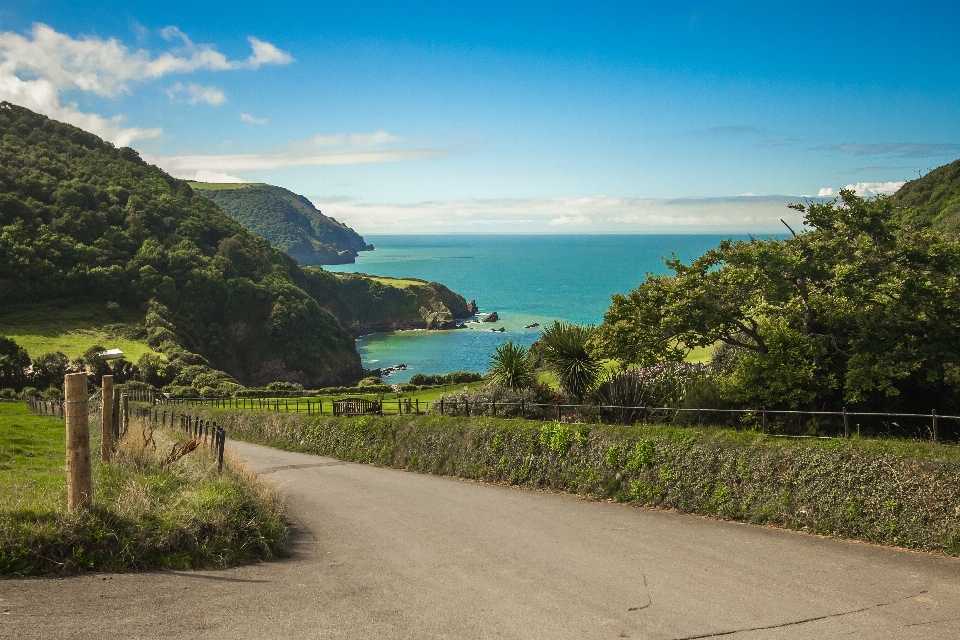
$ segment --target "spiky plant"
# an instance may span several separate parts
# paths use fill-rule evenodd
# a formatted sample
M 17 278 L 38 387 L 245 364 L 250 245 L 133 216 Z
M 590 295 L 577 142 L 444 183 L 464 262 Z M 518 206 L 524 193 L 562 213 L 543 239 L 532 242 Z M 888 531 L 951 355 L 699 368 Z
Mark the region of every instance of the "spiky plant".
M 561 390 L 580 399 L 597 385 L 602 371 L 601 363 L 588 352 L 588 343 L 595 330 L 593 326 L 554 321 L 550 326 L 546 327 L 539 338 L 541 355 L 547 367 L 556 374 Z
M 489 372 L 494 382 L 502 386 L 518 391 L 531 386 L 534 381 L 533 368 L 527 356 L 527 349 L 521 345 L 514 344 L 513 341 L 508 341 L 496 347 L 494 354 L 489 357 L 491 365 Z

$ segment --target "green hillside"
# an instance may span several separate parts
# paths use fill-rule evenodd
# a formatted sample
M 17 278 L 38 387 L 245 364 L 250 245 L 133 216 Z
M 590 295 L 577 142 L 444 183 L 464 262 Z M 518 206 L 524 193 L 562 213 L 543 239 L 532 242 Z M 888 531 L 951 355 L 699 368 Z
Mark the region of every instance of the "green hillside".
M 295 282 L 336 316 L 344 327 L 355 335 L 404 329 L 453 329 L 456 319 L 470 317 L 466 302 L 462 296 L 441 284 L 415 279 L 399 279 L 370 276 L 364 274 L 330 273 L 316 267 L 305 267 L 296 273 Z
M 226 372 L 245 385 L 285 380 L 315 387 L 354 381 L 363 375 L 353 338 L 328 311 L 293 282 L 298 266 L 285 254 L 254 235 L 185 183 L 144 162 L 132 148 L 118 149 L 90 133 L 5 102 L 0 104 L 0 301 L 0 326 L 4 315 L 27 312 L 32 305 L 47 303 L 105 306 L 109 301 L 120 305 L 122 315 L 142 316 L 146 343 L 164 352 L 174 366 L 206 365 Z
M 900 208 L 899 212 L 900 222 L 903 226 L 915 228 L 928 226 L 955 236 L 960 236 L 960 158 L 952 163 L 936 168 L 920 178 L 908 182 L 896 192 L 893 197 Z
M 306 198 L 281 187 L 264 184 L 228 184 L 191 182 L 191 186 L 195 192 L 215 202 L 221 210 L 257 235 L 270 241 L 272 245 L 284 251 L 304 265 L 340 264 L 353 263 L 358 251 L 371 249 L 360 235 L 345 225 L 323 214 Z

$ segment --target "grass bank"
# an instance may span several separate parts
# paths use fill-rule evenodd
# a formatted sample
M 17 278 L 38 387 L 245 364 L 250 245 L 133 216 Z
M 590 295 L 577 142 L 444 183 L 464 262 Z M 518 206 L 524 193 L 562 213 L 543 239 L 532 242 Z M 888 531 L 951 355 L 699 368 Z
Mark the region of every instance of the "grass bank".
M 316 453 L 341 459 L 492 482 L 551 489 L 634 504 L 929 551 L 960 555 L 960 448 L 917 442 L 870 440 L 786 440 L 753 432 L 649 426 L 572 425 L 489 418 L 454 418 L 431 415 L 345 418 L 255 411 L 206 411 L 206 417 L 225 427 L 231 437 L 291 450 Z
M 15 576 L 71 573 L 84 570 L 123 571 L 157 568 L 216 568 L 270 558 L 282 553 L 286 530 L 282 504 L 274 491 L 234 460 L 227 459 L 222 476 L 218 474 L 214 453 L 201 448 L 168 465 L 162 463 L 179 435 L 158 430 L 151 435 L 137 427 L 120 443 L 113 462 L 94 465 L 94 500 L 91 509 L 75 513 L 67 513 L 64 465 L 64 421 L 31 414 L 22 403 L 0 403 L 0 575 Z

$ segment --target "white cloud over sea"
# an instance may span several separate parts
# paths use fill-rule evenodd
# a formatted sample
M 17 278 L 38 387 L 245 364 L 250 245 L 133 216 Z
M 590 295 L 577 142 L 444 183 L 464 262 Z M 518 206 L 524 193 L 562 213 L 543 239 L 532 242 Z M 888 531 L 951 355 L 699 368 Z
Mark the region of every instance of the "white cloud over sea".
M 860 182 L 846 185 L 843 189 L 854 191 L 859 197 L 874 197 L 878 195 L 891 195 L 904 185 L 906 181 L 893 181 L 891 182 Z M 833 197 L 838 196 L 841 189 L 835 189 L 831 187 L 824 187 L 819 189 L 817 197 Z
M 257 172 L 303 166 L 325 166 L 418 161 L 448 157 L 454 153 L 454 149 L 445 147 L 419 147 L 400 144 L 409 142 L 408 138 L 395 135 L 383 130 L 368 133 L 354 133 L 318 134 L 306 139 L 279 145 L 270 153 L 226 154 L 190 154 L 167 156 L 152 156 L 144 154 L 144 159 L 156 164 L 174 176 L 182 179 L 203 180 L 199 175 L 208 175 L 212 172 L 226 174 Z M 241 114 L 243 122 L 260 123 L 257 119 Z
M 109 117 L 81 111 L 76 103 L 63 103 L 60 92 L 79 91 L 88 92 L 103 98 L 111 98 L 131 94 L 133 85 L 173 74 L 186 74 L 198 71 L 222 71 L 258 68 L 270 64 L 289 64 L 293 57 L 271 44 L 251 36 L 247 38 L 253 53 L 244 60 L 231 60 L 210 45 L 194 43 L 174 25 L 161 30 L 160 35 L 173 46 L 156 56 L 143 49 L 132 50 L 115 38 L 104 39 L 93 36 L 74 38 L 38 22 L 25 36 L 14 32 L 0 32 L 0 99 L 20 105 L 95 133 L 119 146 L 127 145 L 136 140 L 159 136 L 161 128 L 125 127 L 123 115 Z M 171 100 L 185 93 L 187 103 L 223 104 L 227 97 L 220 90 L 195 84 L 176 83 L 169 89 Z
M 434 201 L 415 203 L 357 203 L 344 198 L 311 198 L 319 209 L 362 233 L 373 234 L 444 233 L 466 232 L 491 233 L 780 233 L 785 231 L 781 218 L 795 228 L 802 222 L 802 215 L 786 206 L 791 203 L 804 202 L 804 198 L 787 196 L 744 196 L 720 198 L 630 198 L 594 196 L 527 199 L 479 199 Z

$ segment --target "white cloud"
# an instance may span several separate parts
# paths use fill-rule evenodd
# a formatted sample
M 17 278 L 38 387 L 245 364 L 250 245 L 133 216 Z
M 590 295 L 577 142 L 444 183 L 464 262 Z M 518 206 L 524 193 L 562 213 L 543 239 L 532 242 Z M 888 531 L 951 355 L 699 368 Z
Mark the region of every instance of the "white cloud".
M 80 112 L 75 103 L 64 105 L 60 101 L 58 91 L 52 83 L 46 80 L 38 80 L 24 81 L 15 76 L 4 74 L 0 66 L 0 99 L 20 105 L 58 120 L 63 121 L 95 134 L 119 146 L 126 146 L 137 140 L 158 136 L 163 131 L 159 128 L 122 127 L 124 118 L 118 115 L 111 118 L 105 118 L 96 114 Z
M 199 170 L 230 172 L 242 172 L 277 169 L 296 166 L 316 166 L 417 161 L 450 156 L 452 152 L 448 149 L 422 148 L 407 148 L 405 149 L 386 149 L 350 150 L 304 153 L 163 156 L 150 157 L 148 161 L 154 163 L 176 177 L 188 176 Z
M 247 65 L 251 68 L 255 69 L 264 64 L 270 64 L 285 65 L 290 63 L 294 60 L 290 54 L 281 50 L 272 44 L 268 42 L 263 41 L 251 36 L 248 40 L 253 50 L 253 54 L 247 59 Z
M 240 120 L 246 123 L 262 125 L 268 122 L 268 118 L 257 118 L 247 113 L 240 113 Z
M 187 85 L 179 82 L 171 86 L 167 91 L 167 95 L 171 100 L 175 100 L 179 94 L 184 92 L 188 93 L 187 102 L 192 105 L 202 102 L 214 106 L 226 102 L 226 95 L 221 91 L 213 87 L 208 87 L 195 83 L 191 83 Z
M 521 233 L 565 232 L 618 233 L 782 233 L 781 217 L 797 229 L 802 223 L 802 214 L 786 207 L 791 203 L 799 201 L 799 197 L 779 196 L 660 199 L 595 196 L 530 199 L 458 200 L 411 203 L 357 203 L 341 197 L 313 199 L 314 203 L 326 213 L 363 233 L 448 233 L 452 232 Z
M 194 176 L 182 178 L 200 182 L 227 183 L 243 183 L 246 181 L 237 176 L 228 174 L 204 170 L 196 171 Z
M 820 188 L 817 197 L 832 197 L 836 195 L 835 189 L 828 187 L 823 187 L 825 188 Z
M 169 41 L 179 40 L 179 46 L 154 57 L 144 49 L 132 50 L 115 38 L 104 39 L 91 36 L 76 38 L 58 32 L 45 24 L 36 23 L 26 35 L 10 32 L 0 32 L 0 100 L 7 100 L 90 131 L 120 146 L 129 144 L 135 140 L 159 135 L 162 130 L 122 126 L 122 115 L 109 118 L 79 111 L 75 103 L 62 104 L 59 92 L 77 90 L 108 98 L 131 93 L 131 84 L 160 78 L 169 74 L 208 70 L 214 71 L 257 68 L 265 64 L 288 64 L 293 58 L 273 45 L 251 37 L 249 41 L 253 52 L 246 60 L 231 60 L 208 45 L 196 45 L 176 27 L 167 27 L 160 34 Z M 201 87 L 194 93 L 188 86 L 189 100 L 217 105 L 226 99 L 219 90 Z
M 571 215 L 562 215 L 549 221 L 547 225 L 554 226 L 585 226 L 591 223 L 590 219 L 586 215 L 580 214 L 575 214 Z
M 844 189 L 853 190 L 859 197 L 870 197 L 880 195 L 890 195 L 894 193 L 905 184 L 905 181 L 897 181 L 893 182 L 886 182 L 882 183 L 874 182 L 859 182 L 855 184 L 848 184 Z
M 380 130 L 370 133 L 354 133 L 318 134 L 309 138 L 291 143 L 287 147 L 292 151 L 303 151 L 315 149 L 332 148 L 370 148 L 386 144 L 407 142 L 409 138 L 392 134 L 384 130 Z

